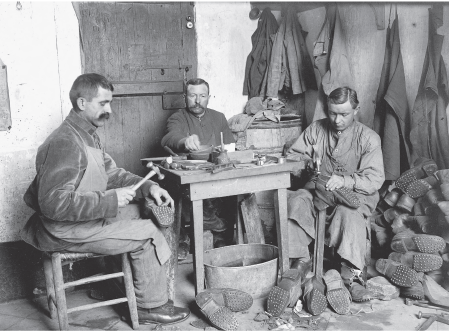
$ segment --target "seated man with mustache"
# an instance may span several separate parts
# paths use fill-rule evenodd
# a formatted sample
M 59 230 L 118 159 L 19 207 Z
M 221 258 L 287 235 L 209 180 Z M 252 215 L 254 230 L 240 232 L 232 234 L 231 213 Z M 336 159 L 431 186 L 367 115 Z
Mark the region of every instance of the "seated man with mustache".
M 223 140 L 224 144 L 236 143 L 224 114 L 208 108 L 207 107 L 210 97 L 210 91 L 208 82 L 200 78 L 194 78 L 185 83 L 185 96 L 186 108 L 180 110 L 172 115 L 167 122 L 166 133 L 161 142 L 162 146 L 167 146 L 177 153 L 184 153 L 194 151 L 199 149 L 201 145 L 208 145 L 219 146 L 221 143 L 220 133 L 223 133 Z M 230 204 L 229 200 L 217 198 L 218 199 L 208 199 L 203 201 L 204 207 L 203 212 L 204 226 L 204 230 L 211 230 L 214 234 L 214 243 L 215 247 L 224 245 L 224 239 L 218 234 L 226 230 L 226 222 L 216 214 L 221 210 L 229 210 L 224 205 Z M 188 220 L 190 216 L 189 211 L 189 206 L 184 203 L 183 214 L 183 218 Z
M 56 251 L 83 252 L 110 255 L 129 253 L 140 324 L 171 324 L 185 320 L 190 314 L 189 309 L 174 307 L 172 301 L 168 299 L 166 275 L 164 263 L 170 258 L 171 252 L 162 233 L 151 219 L 140 219 L 138 212 L 132 216 L 126 212 L 131 206 L 124 209 L 134 198 L 152 197 L 158 205 L 169 205 L 173 207 L 173 201 L 169 194 L 156 183 L 148 180 L 136 191 L 130 188 L 139 182 L 142 178 L 116 166 L 115 162 L 105 151 L 96 132 L 97 128 L 103 126 L 110 116 L 113 86 L 105 77 L 92 73 L 80 75 L 74 82 L 70 91 L 70 98 L 73 108 L 65 120 L 44 142 L 38 149 L 36 159 L 36 168 L 37 174 L 24 196 L 25 203 L 37 212 L 28 221 L 21 233 L 23 240 L 43 251 Z

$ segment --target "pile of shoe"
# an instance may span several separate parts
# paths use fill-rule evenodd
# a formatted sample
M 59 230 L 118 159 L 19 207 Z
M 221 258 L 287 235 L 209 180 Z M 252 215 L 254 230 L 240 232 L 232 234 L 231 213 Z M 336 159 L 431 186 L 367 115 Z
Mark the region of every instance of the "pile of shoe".
M 253 299 L 250 294 L 236 289 L 226 288 L 213 288 L 211 289 L 207 289 L 196 296 L 196 302 L 202 312 L 213 326 L 221 330 L 227 330 L 232 331 L 238 329 L 239 324 L 234 312 L 244 311 L 249 309 L 253 303 Z
M 424 273 L 433 278 L 441 284 L 447 271 L 442 271 L 443 257 L 447 257 L 446 241 L 443 239 L 449 239 L 449 196 L 449 169 L 438 170 L 435 162 L 431 160 L 422 158 L 417 161 L 414 167 L 403 173 L 395 183 L 393 189 L 387 193 L 377 206 L 376 213 L 371 218 L 371 229 L 375 233 L 378 245 L 384 252 L 392 250 L 387 259 L 381 258 L 376 263 L 376 269 L 388 278 L 394 284 L 400 287 L 401 296 L 417 299 L 425 298 L 422 284 Z

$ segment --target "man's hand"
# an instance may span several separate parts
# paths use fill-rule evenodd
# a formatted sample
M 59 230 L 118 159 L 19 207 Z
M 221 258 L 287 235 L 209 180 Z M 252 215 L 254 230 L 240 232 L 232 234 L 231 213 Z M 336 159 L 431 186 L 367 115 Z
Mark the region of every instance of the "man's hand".
M 344 186 L 344 177 L 342 176 L 333 174 L 330 178 L 326 184 L 326 190 L 332 191 L 336 189 L 338 189 Z
M 129 204 L 130 201 L 132 201 L 136 194 L 136 192 L 130 188 L 133 186 L 128 186 L 130 187 L 127 187 L 115 189 L 117 194 L 118 202 L 118 206 L 119 208 L 124 207 Z
M 168 205 L 172 208 L 174 208 L 174 202 L 170 195 L 169 195 L 167 191 L 161 188 L 157 185 L 152 185 L 149 192 L 150 196 L 155 200 L 157 205 L 160 206 L 164 206 Z
M 199 137 L 195 134 L 192 135 L 187 137 L 187 138 L 185 142 L 185 148 L 190 151 L 194 151 L 199 150 L 201 143 L 200 145 Z

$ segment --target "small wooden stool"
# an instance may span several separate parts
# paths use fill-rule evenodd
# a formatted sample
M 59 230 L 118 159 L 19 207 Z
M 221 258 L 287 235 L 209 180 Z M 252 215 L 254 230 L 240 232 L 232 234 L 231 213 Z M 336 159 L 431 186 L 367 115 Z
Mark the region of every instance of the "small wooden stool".
M 81 260 L 106 256 L 107 255 L 101 255 L 89 253 L 77 253 L 73 252 L 65 253 L 56 252 L 50 253 L 45 252 L 44 255 L 44 271 L 46 283 L 47 294 L 47 298 L 51 319 L 58 317 L 60 330 L 69 330 L 68 314 L 72 312 L 86 310 L 126 302 L 128 302 L 133 329 L 138 329 L 139 327 L 136 300 L 134 290 L 132 274 L 129 259 L 127 253 L 121 254 L 122 258 L 122 272 L 92 276 L 70 282 L 64 283 L 63 277 L 62 266 Z M 126 297 L 71 308 L 67 309 L 65 289 L 75 286 L 116 278 L 123 276 L 126 293 Z

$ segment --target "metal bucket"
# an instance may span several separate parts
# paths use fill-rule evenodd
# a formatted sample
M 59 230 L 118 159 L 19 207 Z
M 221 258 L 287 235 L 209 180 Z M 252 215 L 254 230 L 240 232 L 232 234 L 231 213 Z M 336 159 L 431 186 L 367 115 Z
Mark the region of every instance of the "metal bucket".
M 278 248 L 274 246 L 266 244 L 242 244 L 237 245 L 222 247 L 210 250 L 204 251 L 205 280 L 206 288 L 234 288 L 248 293 L 254 298 L 267 297 L 272 287 L 276 285 L 278 273 Z

